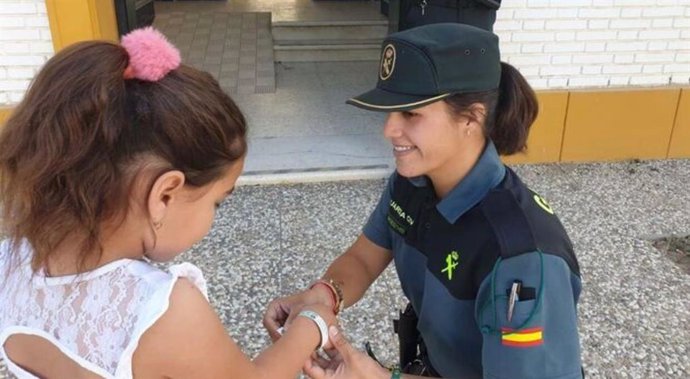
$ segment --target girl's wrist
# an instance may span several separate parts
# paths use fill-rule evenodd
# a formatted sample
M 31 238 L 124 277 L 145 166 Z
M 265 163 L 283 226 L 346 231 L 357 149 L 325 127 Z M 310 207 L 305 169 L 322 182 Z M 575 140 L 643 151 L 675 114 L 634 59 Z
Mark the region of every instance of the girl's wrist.
M 314 347 L 315 350 L 318 350 L 321 345 L 322 341 L 322 336 L 318 326 L 316 325 L 314 321 L 309 319 L 305 317 L 296 317 L 293 321 L 289 329 L 297 329 L 301 330 L 300 334 L 303 336 L 305 335 L 301 333 L 309 333 L 309 337 L 308 340 L 314 340 L 313 346 L 312 344 L 309 345 Z M 315 338 L 311 339 L 312 334 Z
M 328 325 L 324 319 L 317 312 L 310 310 L 302 310 L 297 316 L 306 318 L 310 320 L 315 324 L 318 329 L 319 333 L 319 344 L 315 350 L 323 348 L 328 344 Z

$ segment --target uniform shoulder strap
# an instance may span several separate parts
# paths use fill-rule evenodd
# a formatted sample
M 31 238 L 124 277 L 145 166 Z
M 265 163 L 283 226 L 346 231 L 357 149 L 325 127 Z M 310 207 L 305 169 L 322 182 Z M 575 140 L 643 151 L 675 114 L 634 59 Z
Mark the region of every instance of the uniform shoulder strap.
M 529 222 L 525 214 L 517 202 L 511 191 L 503 189 L 498 189 L 490 192 L 482 202 L 481 206 L 484 214 L 495 233 L 500 251 L 500 255 L 504 259 L 516 256 L 525 253 L 536 251 L 538 247 Z

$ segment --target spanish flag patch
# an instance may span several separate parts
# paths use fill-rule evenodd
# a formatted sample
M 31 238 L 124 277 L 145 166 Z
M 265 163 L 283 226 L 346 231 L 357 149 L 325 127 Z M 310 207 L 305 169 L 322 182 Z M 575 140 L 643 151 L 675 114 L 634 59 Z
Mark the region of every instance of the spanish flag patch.
M 531 347 L 543 344 L 543 327 L 535 327 L 533 328 L 529 328 L 516 331 L 514 329 L 502 328 L 501 339 L 502 337 L 502 344 L 506 346 L 517 347 Z

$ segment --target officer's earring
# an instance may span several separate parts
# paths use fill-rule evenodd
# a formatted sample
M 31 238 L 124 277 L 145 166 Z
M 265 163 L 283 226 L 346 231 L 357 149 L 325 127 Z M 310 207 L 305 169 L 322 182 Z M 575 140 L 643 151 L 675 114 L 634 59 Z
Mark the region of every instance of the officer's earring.
M 468 129 L 466 129 L 466 135 L 468 138 L 471 134 L 471 131 L 468 127 Z

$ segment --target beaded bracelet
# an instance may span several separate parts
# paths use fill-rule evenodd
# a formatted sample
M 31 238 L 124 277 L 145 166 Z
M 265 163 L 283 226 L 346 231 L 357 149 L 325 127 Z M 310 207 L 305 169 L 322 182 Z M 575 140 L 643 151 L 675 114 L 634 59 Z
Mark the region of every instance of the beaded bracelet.
M 308 289 L 312 289 L 318 285 L 322 285 L 329 289 L 331 293 L 334 302 L 333 311 L 335 315 L 339 314 L 342 310 L 344 305 L 342 289 L 338 283 L 331 279 L 326 280 L 322 279 L 319 279 L 312 284 Z
M 391 378 L 392 379 L 401 379 L 402 377 L 400 368 L 396 366 L 392 369 Z

